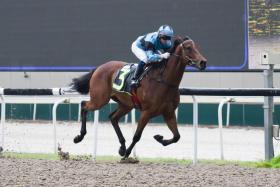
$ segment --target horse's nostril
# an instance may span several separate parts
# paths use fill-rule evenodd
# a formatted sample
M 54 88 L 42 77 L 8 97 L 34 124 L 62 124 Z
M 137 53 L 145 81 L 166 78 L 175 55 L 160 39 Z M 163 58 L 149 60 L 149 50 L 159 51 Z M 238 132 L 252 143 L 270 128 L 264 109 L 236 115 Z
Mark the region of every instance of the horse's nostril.
M 202 66 L 206 66 L 207 61 L 201 61 L 200 64 Z
M 208 62 L 206 61 L 201 61 L 202 64 L 206 64 Z
M 205 70 L 206 69 L 206 65 L 207 61 L 203 61 L 203 59 L 200 63 L 200 70 Z

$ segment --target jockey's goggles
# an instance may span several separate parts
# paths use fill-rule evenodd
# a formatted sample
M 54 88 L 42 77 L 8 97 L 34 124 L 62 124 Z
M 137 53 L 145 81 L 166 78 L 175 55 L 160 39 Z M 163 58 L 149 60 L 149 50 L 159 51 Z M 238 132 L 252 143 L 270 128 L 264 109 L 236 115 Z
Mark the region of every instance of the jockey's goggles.
M 161 36 L 160 38 L 164 40 L 171 40 L 171 37 L 169 36 Z

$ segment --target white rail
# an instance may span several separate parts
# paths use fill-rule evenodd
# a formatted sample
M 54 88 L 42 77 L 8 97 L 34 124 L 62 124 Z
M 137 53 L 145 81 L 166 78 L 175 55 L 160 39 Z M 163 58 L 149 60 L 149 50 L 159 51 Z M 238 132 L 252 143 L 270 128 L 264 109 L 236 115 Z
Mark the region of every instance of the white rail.
M 205 96 L 181 96 L 181 103 L 193 103 L 193 127 L 194 131 L 193 152 L 193 164 L 197 163 L 197 155 L 198 137 L 197 133 L 198 123 L 198 103 L 210 103 L 219 104 L 218 111 L 218 117 L 220 137 L 220 159 L 224 159 L 223 148 L 222 121 L 222 108 L 224 104 L 232 102 L 236 103 L 249 104 L 263 104 L 264 101 L 263 97 L 258 96 L 254 97 L 241 97 L 227 98 L 219 96 L 213 96 L 209 97 Z M 5 132 L 5 110 L 5 106 L 7 103 L 28 104 L 32 103 L 35 104 L 53 104 L 53 136 L 54 152 L 56 153 L 57 149 L 56 132 L 56 111 L 59 104 L 64 103 L 74 103 L 79 104 L 83 100 L 89 100 L 88 96 L 75 95 L 53 96 L 8 96 L 1 95 L 1 145 L 3 149 L 5 147 L 4 143 L 5 139 L 4 136 Z M 99 111 L 95 111 L 93 134 L 94 135 L 93 150 L 92 155 L 95 160 L 97 153 L 97 136 Z M 132 127 L 132 133 L 134 133 L 136 125 L 135 110 L 131 110 L 132 121 L 131 119 Z M 227 111 L 227 125 L 229 125 L 230 108 L 228 104 Z M 274 97 L 274 103 L 280 103 L 280 97 Z M 133 155 L 136 156 L 136 147 L 133 151 Z M 112 100 L 110 103 L 114 103 Z

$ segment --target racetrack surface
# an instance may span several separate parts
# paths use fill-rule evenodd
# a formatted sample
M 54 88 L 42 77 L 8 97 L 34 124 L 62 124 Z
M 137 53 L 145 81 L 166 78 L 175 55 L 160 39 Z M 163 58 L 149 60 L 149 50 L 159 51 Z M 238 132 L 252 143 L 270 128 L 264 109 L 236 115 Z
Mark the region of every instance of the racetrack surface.
M 259 186 L 264 187 L 279 186 L 280 173 L 278 169 L 256 168 L 248 168 L 235 165 L 222 165 L 200 164 L 196 165 L 176 164 L 143 163 L 133 164 L 123 164 L 116 162 L 105 162 L 79 161 L 69 160 L 63 161 L 29 160 L 0 158 L 0 186 L 99 186 L 137 186 L 141 187 L 150 186 L 205 186 L 249 187 L 254 187 Z

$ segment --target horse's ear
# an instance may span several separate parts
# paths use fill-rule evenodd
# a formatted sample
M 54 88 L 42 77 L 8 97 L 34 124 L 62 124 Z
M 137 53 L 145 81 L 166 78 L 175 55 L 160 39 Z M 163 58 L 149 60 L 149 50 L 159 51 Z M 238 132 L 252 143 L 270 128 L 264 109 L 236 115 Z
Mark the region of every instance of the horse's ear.
M 182 38 L 179 36 L 177 34 L 174 38 L 174 45 L 175 47 L 179 45 L 179 44 L 183 42 Z
M 177 46 L 183 42 L 181 37 L 177 35 L 175 37 L 174 35 L 174 40 L 173 47 L 167 51 L 172 54 L 172 52 L 173 54 Z
M 181 40 L 174 40 L 174 46 L 177 47 L 181 42 L 182 44 Z
M 185 36 L 183 40 L 183 41 L 187 40 L 191 40 L 192 39 L 188 36 Z

